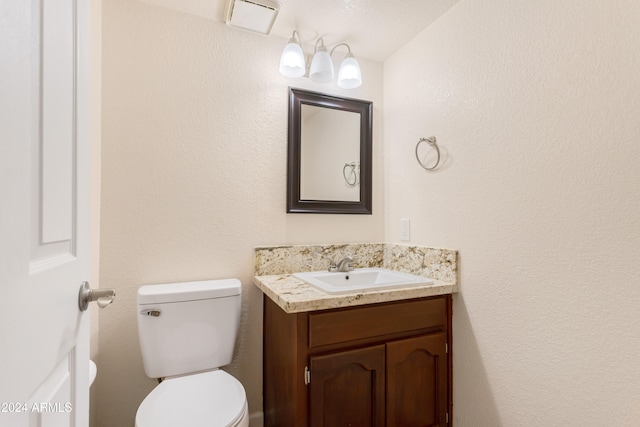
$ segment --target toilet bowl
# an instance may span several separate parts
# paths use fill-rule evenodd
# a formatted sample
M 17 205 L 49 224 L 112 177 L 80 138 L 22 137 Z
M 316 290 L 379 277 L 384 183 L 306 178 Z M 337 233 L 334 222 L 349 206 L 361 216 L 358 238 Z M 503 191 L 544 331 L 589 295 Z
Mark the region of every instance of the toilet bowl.
M 235 378 L 220 369 L 208 372 L 169 379 L 162 382 L 144 399 L 137 412 L 135 427 L 162 427 L 195 426 L 245 427 L 249 426 L 248 408 L 244 388 Z
M 141 286 L 138 291 L 138 330 L 145 373 L 152 378 L 165 378 L 145 398 L 138 408 L 135 421 L 135 427 L 245 427 L 249 425 L 248 407 L 244 388 L 238 380 L 218 367 L 231 363 L 239 326 L 241 283 L 236 279 Z

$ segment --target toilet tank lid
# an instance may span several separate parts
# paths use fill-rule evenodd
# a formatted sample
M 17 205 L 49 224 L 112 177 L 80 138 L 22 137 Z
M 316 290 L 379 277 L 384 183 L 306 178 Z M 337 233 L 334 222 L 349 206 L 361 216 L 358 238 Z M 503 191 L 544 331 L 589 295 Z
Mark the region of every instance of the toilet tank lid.
M 241 284 L 238 279 L 232 278 L 230 279 L 214 280 L 148 285 L 144 285 L 138 289 L 137 300 L 137 304 L 150 304 L 193 301 L 198 300 L 220 298 L 241 295 Z

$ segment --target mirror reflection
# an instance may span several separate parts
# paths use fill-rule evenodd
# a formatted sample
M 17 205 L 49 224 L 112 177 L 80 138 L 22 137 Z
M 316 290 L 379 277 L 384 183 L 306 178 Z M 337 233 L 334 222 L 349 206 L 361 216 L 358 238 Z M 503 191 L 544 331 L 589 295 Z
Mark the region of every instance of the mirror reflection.
M 330 109 L 311 105 L 301 105 L 301 140 L 305 142 L 301 146 L 301 174 L 300 195 L 301 199 L 308 200 L 359 201 L 359 169 L 360 152 L 359 145 L 360 121 L 360 113 Z

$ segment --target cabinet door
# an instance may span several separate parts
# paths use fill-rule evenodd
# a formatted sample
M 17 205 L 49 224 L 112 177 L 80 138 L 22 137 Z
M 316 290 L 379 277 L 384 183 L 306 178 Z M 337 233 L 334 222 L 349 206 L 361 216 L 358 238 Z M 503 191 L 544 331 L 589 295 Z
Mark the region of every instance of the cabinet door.
M 446 333 L 436 333 L 387 343 L 386 366 L 386 418 L 388 427 L 398 426 L 409 427 L 446 426 L 447 400 L 447 376 Z
M 385 394 L 385 345 L 380 345 L 365 348 L 319 356 L 311 356 L 310 361 L 310 403 L 309 419 L 311 427 L 384 426 Z

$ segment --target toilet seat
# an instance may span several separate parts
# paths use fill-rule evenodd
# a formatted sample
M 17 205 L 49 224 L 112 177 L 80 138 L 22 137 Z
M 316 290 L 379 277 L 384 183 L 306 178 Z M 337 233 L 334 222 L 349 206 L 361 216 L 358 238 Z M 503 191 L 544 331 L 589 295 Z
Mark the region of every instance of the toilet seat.
M 212 426 L 229 427 L 243 426 L 248 425 L 248 411 L 245 390 L 239 381 L 232 376 L 221 370 L 207 372 L 168 379 L 159 384 L 143 401 L 137 411 L 135 423 L 136 427 L 175 427 L 182 426 L 199 427 Z

